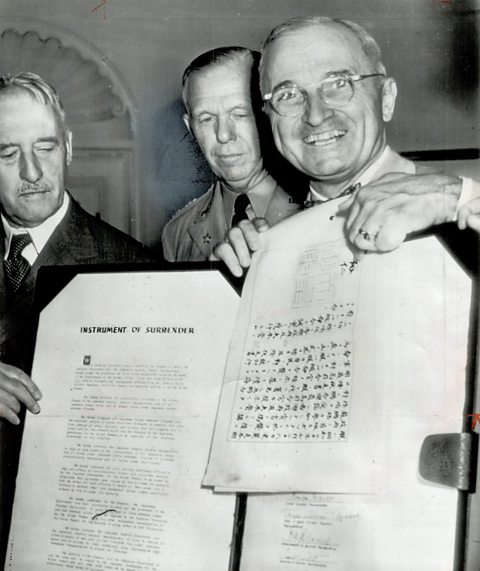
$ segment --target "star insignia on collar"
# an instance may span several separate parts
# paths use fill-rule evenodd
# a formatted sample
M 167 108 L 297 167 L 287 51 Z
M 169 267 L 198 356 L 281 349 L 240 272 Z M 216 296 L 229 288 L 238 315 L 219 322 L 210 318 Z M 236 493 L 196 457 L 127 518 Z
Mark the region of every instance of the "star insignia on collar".
M 208 233 L 203 236 L 203 243 L 205 244 L 209 244 L 211 241 L 211 235 Z

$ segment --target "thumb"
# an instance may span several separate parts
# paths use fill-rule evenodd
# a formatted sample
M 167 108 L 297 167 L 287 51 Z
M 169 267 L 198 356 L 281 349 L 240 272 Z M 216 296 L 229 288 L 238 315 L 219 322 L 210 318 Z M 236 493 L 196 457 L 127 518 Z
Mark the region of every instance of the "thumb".
M 253 224 L 257 232 L 261 233 L 266 231 L 269 229 L 269 225 L 266 219 L 258 217 L 258 218 L 253 219 Z
M 476 232 L 480 232 L 480 215 L 476 214 L 470 214 L 467 219 L 466 222 L 466 226 L 476 231 Z

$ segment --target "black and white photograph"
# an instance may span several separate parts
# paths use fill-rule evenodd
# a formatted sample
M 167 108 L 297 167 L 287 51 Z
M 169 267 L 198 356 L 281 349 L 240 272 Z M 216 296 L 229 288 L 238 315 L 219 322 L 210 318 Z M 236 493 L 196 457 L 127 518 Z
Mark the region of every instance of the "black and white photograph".
M 0 448 L 0 569 L 11 571 L 480 571 L 480 475 L 477 468 L 480 426 L 480 212 L 480 0 L 154 0 L 3 0 L 0 5 Z

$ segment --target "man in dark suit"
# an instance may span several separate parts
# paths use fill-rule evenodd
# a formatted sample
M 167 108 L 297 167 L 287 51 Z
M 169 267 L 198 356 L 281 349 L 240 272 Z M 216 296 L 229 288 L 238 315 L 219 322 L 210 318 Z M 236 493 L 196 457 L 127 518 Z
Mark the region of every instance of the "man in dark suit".
M 5 548 L 22 431 L 19 425 L 26 408 L 33 413 L 39 413 L 40 390 L 28 375 L 31 366 L 35 328 L 33 318 L 33 298 L 38 269 L 42 266 L 87 264 L 124 263 L 150 260 L 147 252 L 140 243 L 87 213 L 65 190 L 66 169 L 72 158 L 72 135 L 66 124 L 64 112 L 55 90 L 40 77 L 31 73 L 20 73 L 14 76 L 0 79 L 0 249 L 2 260 L 0 267 L 0 504 L 1 511 L 0 530 L 0 563 Z

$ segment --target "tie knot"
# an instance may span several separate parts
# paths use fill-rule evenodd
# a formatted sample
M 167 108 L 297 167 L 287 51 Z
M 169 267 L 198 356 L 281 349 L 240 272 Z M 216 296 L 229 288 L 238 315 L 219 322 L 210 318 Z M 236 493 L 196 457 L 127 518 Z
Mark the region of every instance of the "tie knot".
M 11 240 L 9 254 L 8 259 L 20 256 L 25 247 L 31 243 L 32 243 L 31 236 L 27 233 L 20 234 L 13 234 Z

